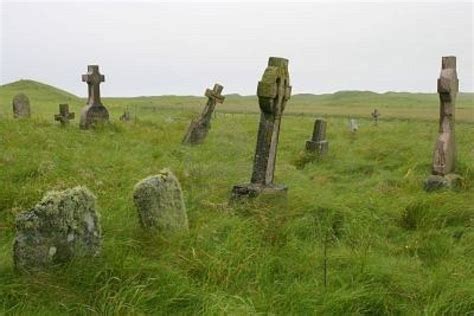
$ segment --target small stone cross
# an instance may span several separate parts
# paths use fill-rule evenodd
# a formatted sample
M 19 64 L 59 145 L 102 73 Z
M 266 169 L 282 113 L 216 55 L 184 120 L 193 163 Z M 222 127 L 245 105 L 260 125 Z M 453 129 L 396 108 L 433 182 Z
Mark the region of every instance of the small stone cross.
M 69 105 L 67 104 L 59 104 L 59 114 L 56 114 L 54 117 L 55 120 L 60 122 L 62 126 L 69 124 L 69 120 L 74 119 L 75 115 L 75 113 L 73 112 L 69 112 Z

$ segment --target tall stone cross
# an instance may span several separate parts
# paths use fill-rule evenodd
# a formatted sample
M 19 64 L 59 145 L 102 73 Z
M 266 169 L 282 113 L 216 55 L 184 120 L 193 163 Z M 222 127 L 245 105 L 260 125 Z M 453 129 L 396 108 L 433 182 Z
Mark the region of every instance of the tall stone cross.
M 261 114 L 252 174 L 250 184 L 233 186 L 232 197 L 236 198 L 244 196 L 253 197 L 263 193 L 286 193 L 287 187 L 283 185 L 276 185 L 273 183 L 278 141 L 279 137 L 281 120 L 282 115 L 291 94 L 291 90 L 287 59 L 275 57 L 270 57 L 268 63 L 261 80 L 258 84 L 257 93 Z
M 328 142 L 326 139 L 326 128 L 327 124 L 325 120 L 319 118 L 315 120 L 312 139 L 306 142 L 306 150 L 311 153 L 313 153 L 319 156 L 322 156 L 326 154 L 328 150 Z
M 75 113 L 73 112 L 69 112 L 69 104 L 59 104 L 59 114 L 56 114 L 54 117 L 55 120 L 58 121 L 64 126 L 68 124 L 69 124 L 69 120 L 74 119 L 75 115 Z
M 80 128 L 87 129 L 99 123 L 103 123 L 109 121 L 109 114 L 107 110 L 101 101 L 100 94 L 100 83 L 105 81 L 104 75 L 100 74 L 98 65 L 89 65 L 87 74 L 82 75 L 82 81 L 88 83 L 88 101 L 87 105 L 83 108 L 81 112 L 80 124 Z
M 183 144 L 198 144 L 203 142 L 206 137 L 211 126 L 211 119 L 217 103 L 223 103 L 225 99 L 221 94 L 223 90 L 223 86 L 216 83 L 212 90 L 206 88 L 205 95 L 208 99 L 207 103 L 202 113 L 199 118 L 192 120 L 192 121 L 183 140 Z
M 455 103 L 459 85 L 456 68 L 456 56 L 442 57 L 442 67 L 440 76 L 437 82 L 437 87 L 440 103 L 439 135 L 436 142 L 433 155 L 432 174 L 444 176 L 454 171 L 456 156 L 456 149 L 454 129 L 455 117 Z

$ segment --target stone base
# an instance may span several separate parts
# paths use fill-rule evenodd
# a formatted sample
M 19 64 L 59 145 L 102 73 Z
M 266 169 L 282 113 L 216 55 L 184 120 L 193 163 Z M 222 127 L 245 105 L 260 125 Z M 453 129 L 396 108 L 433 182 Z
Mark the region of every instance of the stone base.
M 328 141 L 322 141 L 318 142 L 310 140 L 306 142 L 306 150 L 312 153 L 313 153 L 323 156 L 321 155 L 325 155 L 328 151 Z
M 86 105 L 81 111 L 80 124 L 80 128 L 87 129 L 99 124 L 103 124 L 109 121 L 109 114 L 107 109 L 102 105 Z
M 251 184 L 235 185 L 232 190 L 231 200 L 235 200 L 243 198 L 254 198 L 261 195 L 270 196 L 274 195 L 277 196 L 287 196 L 288 187 L 284 185 L 277 185 L 273 184 L 269 185 L 261 185 L 255 184 L 249 183 Z
M 424 182 L 424 190 L 428 192 L 430 192 L 445 188 L 449 189 L 453 189 L 457 188 L 461 185 L 462 177 L 456 174 L 448 174 L 444 176 L 438 175 L 430 175 Z
M 193 120 L 190 125 L 186 134 L 182 142 L 183 144 L 194 145 L 203 143 L 207 135 L 210 128 L 210 124 L 206 124 L 206 123 L 200 120 Z

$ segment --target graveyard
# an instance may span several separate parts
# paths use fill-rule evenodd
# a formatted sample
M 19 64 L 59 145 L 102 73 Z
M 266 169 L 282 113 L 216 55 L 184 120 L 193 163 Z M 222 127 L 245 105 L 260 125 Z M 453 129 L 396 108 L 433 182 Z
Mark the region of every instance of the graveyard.
M 435 83 L 432 93 L 345 91 L 328 94 L 292 94 L 288 84 L 278 102 L 285 102 L 278 135 L 269 138 L 258 131 L 278 122 L 271 116 L 259 123 L 270 89 L 262 78 L 256 95 L 246 96 L 225 93 L 225 84 L 203 86 L 203 96 L 102 97 L 90 82 L 101 82 L 101 76 L 90 77 L 95 70 L 90 68 L 87 76 L 83 76 L 84 90 L 89 82 L 89 100 L 81 98 L 62 89 L 31 80 L 23 80 L 0 86 L 0 313 L 39 314 L 263 314 L 470 314 L 474 309 L 474 202 L 474 94 L 459 92 L 455 103 L 456 157 L 455 171 L 459 178 L 455 186 L 426 191 L 423 184 L 432 171 L 434 146 L 439 132 L 440 102 Z M 49 191 L 68 192 L 74 201 L 80 193 L 89 204 L 95 198 L 97 213 L 90 215 L 101 227 L 93 242 L 95 255 L 78 256 L 36 271 L 18 271 L 36 262 L 22 253 L 11 256 L 17 230 L 28 230 L 28 221 L 20 225 L 18 215 L 31 209 L 45 197 L 44 205 L 54 205 L 54 195 L 44 197 Z M 166 225 L 153 232 L 155 224 L 144 213 L 149 203 L 159 204 L 159 209 L 180 210 L 180 224 L 166 234 Z M 100 116 L 107 119 L 107 124 L 83 128 L 81 112 L 86 104 L 101 106 Z M 30 109 L 23 119 L 13 117 L 12 101 L 19 92 L 29 97 Z M 175 186 L 166 193 L 148 193 L 147 185 L 169 181 Z M 182 195 L 177 204 L 163 205 L 163 200 L 149 200 L 149 194 L 168 196 Z M 256 143 L 259 157 L 253 166 Z M 274 139 L 278 139 L 278 153 L 273 146 Z

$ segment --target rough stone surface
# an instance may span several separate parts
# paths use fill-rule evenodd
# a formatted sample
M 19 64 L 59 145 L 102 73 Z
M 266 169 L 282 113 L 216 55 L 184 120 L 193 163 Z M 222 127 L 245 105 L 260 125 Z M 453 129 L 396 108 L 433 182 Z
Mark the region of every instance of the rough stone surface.
M 81 110 L 80 128 L 84 129 L 88 129 L 97 125 L 98 124 L 102 124 L 109 121 L 109 115 L 108 111 L 102 103 L 100 95 L 100 83 L 105 81 L 105 76 L 99 73 L 99 66 L 95 65 L 88 65 L 88 73 L 82 76 L 82 81 L 88 83 L 88 102 L 86 106 Z
M 15 95 L 12 101 L 13 110 L 13 114 L 14 118 L 29 118 L 31 115 L 30 99 L 23 93 L 18 93 L 20 94 Z
M 261 80 L 258 84 L 257 93 L 261 113 L 253 170 L 250 185 L 238 185 L 233 188 L 232 195 L 235 198 L 240 196 L 245 197 L 252 196 L 246 192 L 262 192 L 267 188 L 271 188 L 271 191 L 277 191 L 286 192 L 287 188 L 283 186 L 274 185 L 273 182 L 281 120 L 282 115 L 291 94 L 291 90 L 287 59 L 275 57 L 270 57 L 268 63 Z M 245 186 L 248 186 L 248 190 L 244 190 Z
M 323 156 L 327 154 L 328 148 L 328 142 L 326 139 L 326 130 L 327 122 L 322 119 L 316 119 L 314 126 L 312 139 L 306 142 L 306 150 L 319 156 Z
M 154 230 L 164 233 L 171 233 L 188 229 L 188 221 L 182 191 L 178 180 L 171 171 L 164 169 L 157 175 L 148 177 L 136 184 L 133 195 L 135 204 L 137 208 L 140 222 L 143 228 L 147 230 Z
M 448 174 L 444 176 L 438 175 L 430 175 L 424 182 L 424 190 L 428 192 L 436 191 L 437 190 L 446 188 L 447 189 L 454 189 L 460 187 L 462 181 L 462 177 L 456 174 Z
M 21 213 L 16 217 L 16 234 L 14 242 L 14 263 L 16 268 L 20 270 L 40 270 L 55 264 L 67 262 L 76 257 L 94 256 L 98 255 L 101 249 L 101 229 L 98 214 L 96 208 L 96 198 L 86 187 L 76 187 L 60 192 L 55 191 L 47 193 L 43 199 L 29 211 Z
M 127 110 L 120 116 L 120 120 L 123 121 L 129 121 L 131 120 L 131 116 L 129 111 Z
M 58 121 L 64 126 L 69 124 L 69 121 L 75 117 L 75 113 L 73 112 L 69 112 L 69 105 L 67 104 L 59 104 L 59 111 L 60 113 L 55 115 L 54 117 L 56 121 Z
M 183 144 L 199 144 L 203 142 L 207 135 L 211 127 L 211 119 L 217 103 L 223 103 L 225 98 L 221 94 L 223 89 L 222 85 L 216 83 L 212 90 L 208 89 L 206 90 L 205 95 L 208 99 L 207 103 L 201 115 L 197 118 L 192 121 L 183 140 Z
M 459 84 L 456 69 L 456 57 L 452 56 L 442 57 L 442 68 L 440 76 L 437 83 L 437 88 L 439 95 L 440 105 L 439 135 L 436 141 L 433 155 L 432 174 L 437 175 L 445 175 L 454 171 L 456 156 L 456 148 L 454 131 L 455 109 L 455 103 Z

